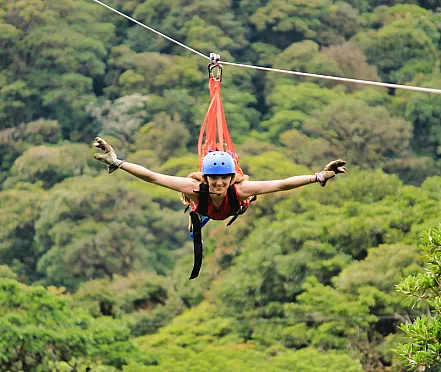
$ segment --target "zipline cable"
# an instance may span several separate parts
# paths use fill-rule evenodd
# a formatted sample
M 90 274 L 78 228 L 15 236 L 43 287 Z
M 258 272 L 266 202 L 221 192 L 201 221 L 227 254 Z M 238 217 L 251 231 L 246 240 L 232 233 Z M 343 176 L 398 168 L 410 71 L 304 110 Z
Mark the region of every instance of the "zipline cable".
M 287 70 L 270 68 L 257 66 L 220 61 L 221 64 L 254 69 L 259 70 L 269 71 L 290 74 L 308 77 L 312 77 L 338 81 L 355 83 L 390 88 L 410 90 L 424 92 L 432 93 L 441 94 L 441 90 L 439 89 L 421 87 L 404 85 L 371 81 L 340 77 L 308 73 Z
M 157 34 L 162 37 L 163 37 L 184 48 L 200 56 L 209 60 L 210 58 L 199 52 L 191 48 L 160 32 L 146 25 L 127 15 L 98 0 L 93 0 L 93 1 L 114 12 L 147 29 Z
M 397 89 L 409 90 L 430 93 L 441 94 L 441 90 L 439 89 L 430 88 L 395 84 L 371 81 L 325 75 L 300 72 L 295 71 L 271 68 L 258 66 L 235 63 L 223 61 L 217 61 L 221 64 L 254 69 L 259 70 L 289 74 L 301 76 L 332 80 L 352 83 L 376 86 Z M 209 57 L 199 52 L 152 28 L 136 20 L 98 0 L 92 0 L 95 2 L 120 15 L 145 28 L 194 53 L 206 59 L 210 59 Z

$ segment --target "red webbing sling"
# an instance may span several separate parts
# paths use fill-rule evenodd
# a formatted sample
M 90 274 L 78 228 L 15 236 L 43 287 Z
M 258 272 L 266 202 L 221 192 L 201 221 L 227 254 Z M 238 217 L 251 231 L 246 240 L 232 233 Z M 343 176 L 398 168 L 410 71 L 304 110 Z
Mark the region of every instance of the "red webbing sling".
M 220 93 L 222 68 L 220 65 L 211 63 L 209 66 L 209 80 L 210 104 L 201 128 L 198 141 L 198 152 L 200 160 L 200 171 L 202 168 L 202 161 L 205 155 L 210 151 L 223 151 L 227 152 L 233 157 L 235 165 L 236 173 L 243 175 L 243 171 L 238 164 L 239 157 L 235 152 L 234 145 L 229 131 L 227 126 Z M 218 76 L 214 78 L 212 71 L 214 67 L 218 67 Z
M 201 128 L 198 141 L 198 153 L 200 160 L 199 170 L 202 171 L 202 162 L 205 155 L 210 151 L 223 151 L 227 152 L 233 157 L 236 173 L 243 175 L 243 171 L 238 164 L 239 157 L 235 152 L 234 145 L 229 131 L 227 126 L 221 98 L 220 91 L 222 76 L 222 66 L 216 62 L 218 61 L 212 58 L 213 53 L 210 57 L 212 62 L 208 65 L 209 77 L 210 104 Z M 208 222 L 209 218 L 205 217 L 201 222 L 199 215 L 195 212 L 191 212 L 190 215 L 192 223 L 192 232 L 190 236 L 193 238 L 194 248 L 194 264 L 189 280 L 198 277 L 201 268 L 203 256 L 203 244 L 201 234 L 201 227 Z M 215 78 L 212 72 L 217 67 L 219 72 Z

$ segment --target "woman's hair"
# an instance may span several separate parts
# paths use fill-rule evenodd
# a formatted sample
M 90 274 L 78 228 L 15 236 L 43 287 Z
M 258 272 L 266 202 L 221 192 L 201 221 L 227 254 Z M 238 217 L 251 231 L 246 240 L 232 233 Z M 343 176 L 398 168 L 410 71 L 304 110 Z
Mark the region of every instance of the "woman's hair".
M 233 177 L 231 183 L 231 185 L 240 183 L 244 181 L 249 181 L 250 179 L 251 178 L 247 175 L 243 175 L 239 173 L 235 173 Z M 200 182 L 207 184 L 206 176 L 202 176 L 202 172 L 192 172 L 186 177 L 192 178 Z M 190 205 L 191 202 L 189 198 L 185 196 L 182 192 L 180 198 L 184 205 Z

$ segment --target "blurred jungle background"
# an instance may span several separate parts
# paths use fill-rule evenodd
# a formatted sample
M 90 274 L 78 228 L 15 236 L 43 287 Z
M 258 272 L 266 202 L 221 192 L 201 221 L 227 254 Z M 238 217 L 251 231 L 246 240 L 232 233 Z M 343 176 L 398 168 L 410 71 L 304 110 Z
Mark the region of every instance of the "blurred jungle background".
M 143 182 L 119 170 L 108 176 L 105 165 L 93 159 L 92 139 L 99 134 L 114 147 L 119 157 L 162 173 L 183 176 L 198 169 L 197 138 L 208 104 L 207 61 L 90 0 L 0 0 L 0 207 L 0 371 L 121 371 L 132 372 L 183 371 L 405 371 L 413 369 L 392 350 L 408 341 L 398 326 L 430 314 L 431 305 L 409 306 L 395 287 L 406 277 L 419 278 L 426 272 L 419 239 L 441 222 L 441 95 L 378 87 L 224 66 L 222 95 L 226 119 L 241 160 L 240 165 L 253 180 L 276 179 L 320 171 L 328 161 L 338 157 L 347 160 L 348 173 L 330 181 L 324 189 L 317 184 L 284 193 L 262 196 L 228 229 L 223 222 L 212 222 L 204 228 L 205 258 L 199 279 L 188 281 L 193 261 L 193 246 L 186 229 L 188 218 L 176 192 Z M 328 75 L 441 89 L 441 5 L 438 0 L 107 0 L 107 4 L 208 56 L 213 51 L 225 61 Z M 440 357 L 441 347 L 434 342 L 427 353 Z M 426 359 L 413 368 L 423 368 Z

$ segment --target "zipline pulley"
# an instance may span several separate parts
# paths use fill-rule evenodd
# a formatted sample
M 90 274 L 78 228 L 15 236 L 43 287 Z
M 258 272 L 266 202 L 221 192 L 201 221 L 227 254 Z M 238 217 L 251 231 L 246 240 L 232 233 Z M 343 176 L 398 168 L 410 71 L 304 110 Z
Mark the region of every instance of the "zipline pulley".
M 219 63 L 220 59 L 220 55 L 215 53 L 210 53 L 210 62 L 208 65 L 208 79 L 212 78 L 219 81 L 222 81 L 222 65 Z M 216 68 L 218 68 L 217 74 L 215 78 L 212 70 Z

